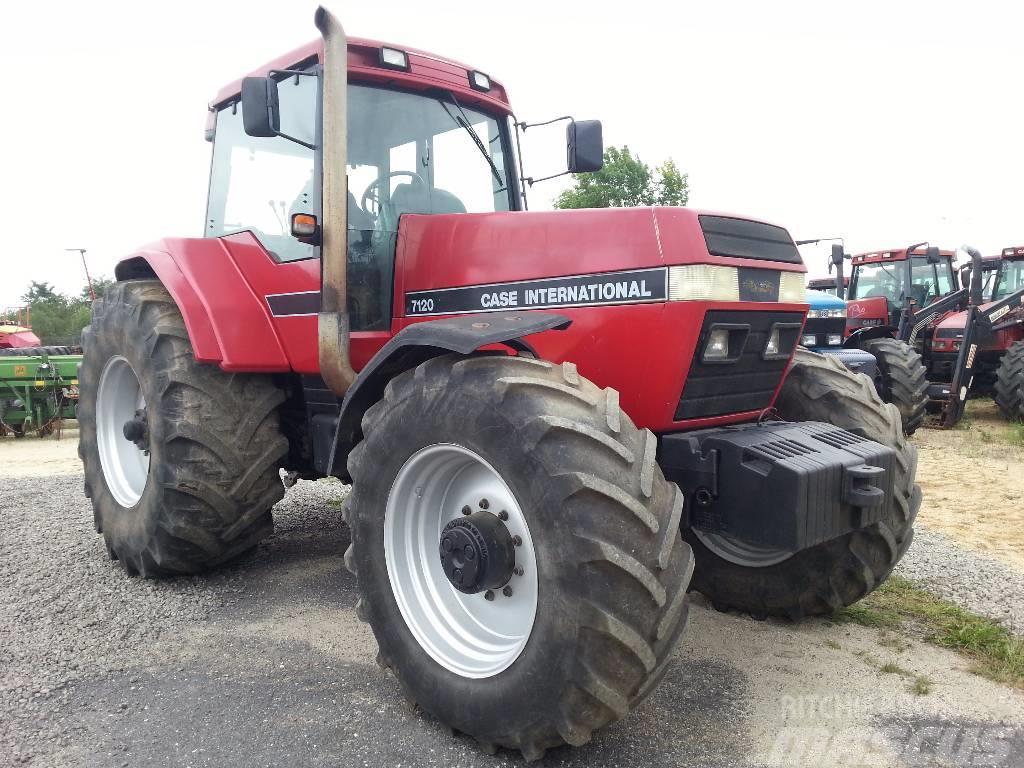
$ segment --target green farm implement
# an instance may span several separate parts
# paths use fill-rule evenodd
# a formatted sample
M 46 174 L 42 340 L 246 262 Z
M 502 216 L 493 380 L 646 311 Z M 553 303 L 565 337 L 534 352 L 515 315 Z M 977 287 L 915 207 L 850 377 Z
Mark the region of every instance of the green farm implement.
M 42 438 L 58 430 L 63 419 L 75 418 L 78 400 L 78 381 L 77 368 L 82 356 L 77 354 L 55 354 L 55 352 L 66 352 L 66 348 L 51 348 L 42 347 L 25 349 L 0 349 L 0 435 L 11 434 L 21 438 L 32 431 Z

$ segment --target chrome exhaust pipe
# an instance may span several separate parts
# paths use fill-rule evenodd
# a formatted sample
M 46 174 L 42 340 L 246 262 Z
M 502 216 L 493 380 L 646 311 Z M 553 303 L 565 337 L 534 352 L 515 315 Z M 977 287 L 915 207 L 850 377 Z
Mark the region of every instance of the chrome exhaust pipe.
M 321 106 L 321 165 L 322 187 L 321 210 L 321 304 L 318 320 L 319 365 L 322 377 L 335 394 L 343 397 L 356 377 L 349 355 L 350 329 L 347 304 L 347 38 L 341 22 L 321 5 L 316 11 L 314 21 L 323 38 L 324 47 Z

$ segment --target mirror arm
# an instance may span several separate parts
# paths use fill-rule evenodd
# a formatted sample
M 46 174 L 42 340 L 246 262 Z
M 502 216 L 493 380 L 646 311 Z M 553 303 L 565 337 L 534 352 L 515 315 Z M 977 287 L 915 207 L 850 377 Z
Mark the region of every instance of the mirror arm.
M 268 70 L 268 77 L 275 75 L 295 76 L 297 83 L 300 76 L 309 76 L 316 77 L 318 73 L 314 70 L 309 71 L 301 70 L 283 69 L 285 70 Z M 276 135 L 311 150 L 315 151 L 315 145 L 284 133 L 278 131 Z
M 536 183 L 571 174 L 571 171 L 566 171 L 545 177 L 538 178 L 528 177 L 521 177 L 521 181 L 527 183 L 531 188 Z
M 566 116 L 558 117 L 547 121 L 534 123 L 519 122 L 515 124 L 525 133 L 528 127 L 539 127 L 548 125 L 565 120 L 574 121 L 573 116 Z
M 276 132 L 276 136 L 300 145 L 310 150 L 315 151 L 316 148 L 314 144 L 305 141 L 281 132 Z

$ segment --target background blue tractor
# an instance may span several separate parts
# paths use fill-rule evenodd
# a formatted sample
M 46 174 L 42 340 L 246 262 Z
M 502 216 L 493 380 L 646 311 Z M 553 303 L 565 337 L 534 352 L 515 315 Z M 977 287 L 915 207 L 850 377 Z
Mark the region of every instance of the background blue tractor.
M 855 372 L 862 373 L 874 380 L 876 375 L 876 363 L 873 355 L 863 350 L 843 348 L 846 325 L 846 301 L 831 294 L 816 290 L 807 290 L 806 300 L 810 307 L 800 343 L 815 352 L 823 354 L 835 355 L 846 367 Z

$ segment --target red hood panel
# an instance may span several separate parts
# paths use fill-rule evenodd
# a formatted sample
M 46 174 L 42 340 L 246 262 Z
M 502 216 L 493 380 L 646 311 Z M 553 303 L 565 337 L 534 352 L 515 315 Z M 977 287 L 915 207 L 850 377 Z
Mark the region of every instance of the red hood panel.
M 402 217 L 396 273 L 406 284 L 395 286 L 398 296 L 407 291 L 616 271 L 690 263 L 705 263 L 804 272 L 804 265 L 709 255 L 698 219 L 698 211 L 682 208 L 648 208 L 571 209 L 562 211 L 437 215 L 406 215 Z

